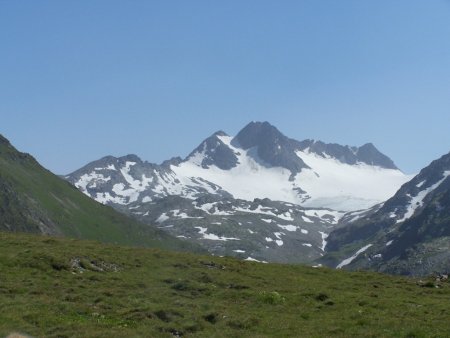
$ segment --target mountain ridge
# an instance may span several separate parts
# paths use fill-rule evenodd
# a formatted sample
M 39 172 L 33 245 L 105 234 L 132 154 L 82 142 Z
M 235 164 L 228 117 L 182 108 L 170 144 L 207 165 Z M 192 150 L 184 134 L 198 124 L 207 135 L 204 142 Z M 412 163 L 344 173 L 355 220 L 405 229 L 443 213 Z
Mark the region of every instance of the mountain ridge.
M 223 131 L 216 132 L 204 140 L 183 160 L 179 157 L 168 160 L 159 165 L 143 161 L 135 155 L 107 158 L 95 161 L 66 176 L 71 183 L 80 186 L 80 173 L 93 172 L 93 164 L 105 168 L 114 161 L 121 163 L 132 162 L 134 167 L 142 165 L 146 168 L 143 172 L 153 181 L 148 183 L 149 198 L 166 196 L 172 194 L 180 194 L 186 197 L 197 197 L 206 192 L 214 193 L 215 189 L 220 195 L 225 191 L 237 198 L 252 200 L 256 198 L 267 198 L 301 204 L 307 202 L 307 206 L 334 207 L 325 203 L 317 205 L 311 202 L 316 197 L 302 186 L 313 180 L 316 188 L 322 180 L 314 178 L 321 174 L 307 162 L 313 162 L 320 166 L 332 164 L 334 170 L 345 171 L 349 168 L 360 168 L 359 173 L 383 181 L 383 174 L 389 180 L 407 182 L 391 159 L 381 153 L 372 145 L 368 144 L 358 147 L 341 146 L 336 144 L 326 144 L 320 141 L 306 140 L 301 142 L 288 138 L 267 122 L 251 122 L 234 137 L 229 136 Z M 276 175 L 280 188 L 286 193 L 274 193 L 269 189 L 249 195 L 244 192 L 255 189 L 255 185 L 246 187 L 244 182 L 237 187 L 231 185 L 233 177 L 245 175 L 257 179 L 254 174 L 263 175 L 261 181 L 267 180 L 267 174 L 272 181 Z M 341 173 L 337 179 L 341 181 L 334 191 L 334 196 L 326 196 L 327 199 L 342 197 L 345 201 L 358 193 L 362 199 L 373 189 L 365 188 L 367 192 L 357 191 L 357 187 L 352 186 L 350 178 Z M 392 182 L 395 188 L 379 196 L 373 196 L 366 202 L 361 201 L 360 210 L 380 202 L 394 193 L 398 183 Z M 97 191 L 92 195 L 88 188 L 82 190 L 95 199 Z M 201 177 L 206 180 L 200 184 L 194 177 Z M 328 169 L 329 180 L 333 181 L 333 173 Z M 179 187 L 167 190 L 166 184 Z M 348 211 L 358 209 L 358 207 L 348 206 Z M 316 192 L 319 196 L 324 193 L 323 189 Z M 358 161 L 358 154 L 365 162 Z M 165 187 L 156 191 L 158 185 Z M 99 199 L 108 204 L 108 199 Z M 111 198 L 110 203 L 118 199 Z M 345 192 L 349 186 L 351 191 Z M 178 193 L 170 192 L 175 189 Z M 132 167 L 130 171 L 137 171 Z M 114 197 L 114 192 L 109 193 Z
M 141 246 L 149 246 L 186 249 L 195 247 L 188 243 L 182 242 L 151 226 L 140 223 L 106 206 L 100 204 L 81 193 L 72 185 L 41 166 L 30 154 L 18 152 L 5 137 L 0 137 L 0 230 L 14 232 L 26 232 L 97 240 L 105 242 Z

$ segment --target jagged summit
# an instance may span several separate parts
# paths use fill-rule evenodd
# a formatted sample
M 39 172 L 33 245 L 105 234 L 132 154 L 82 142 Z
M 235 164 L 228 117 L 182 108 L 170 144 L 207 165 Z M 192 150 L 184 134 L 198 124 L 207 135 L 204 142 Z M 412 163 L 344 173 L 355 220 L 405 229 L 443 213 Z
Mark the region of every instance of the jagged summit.
M 274 126 L 267 122 L 257 122 L 253 121 L 246 126 L 236 135 L 231 142 L 232 145 L 246 149 L 256 148 L 257 155 L 269 165 L 283 167 L 290 170 L 294 175 L 309 166 L 297 156 L 297 151 L 304 151 L 318 155 L 322 157 L 331 157 L 343 163 L 351 165 L 362 163 L 387 169 L 392 169 L 397 170 L 398 168 L 390 158 L 383 154 L 371 143 L 367 143 L 360 147 L 350 146 L 345 146 L 334 143 L 325 143 L 319 140 L 308 140 L 298 141 L 287 137 Z
M 368 165 L 377 166 L 381 168 L 388 169 L 398 170 L 398 168 L 390 158 L 383 154 L 371 143 L 367 143 L 360 147 L 350 146 L 344 146 L 334 143 L 325 143 L 321 141 L 311 140 L 305 140 L 298 143 L 301 150 L 311 153 L 314 153 L 322 157 L 331 157 L 345 164 L 354 165 L 359 163 L 363 163 Z

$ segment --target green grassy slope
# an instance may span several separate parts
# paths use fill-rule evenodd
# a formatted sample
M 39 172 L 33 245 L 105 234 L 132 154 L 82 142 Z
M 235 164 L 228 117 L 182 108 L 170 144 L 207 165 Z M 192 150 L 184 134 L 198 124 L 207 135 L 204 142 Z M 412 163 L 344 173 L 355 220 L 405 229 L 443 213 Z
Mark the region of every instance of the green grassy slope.
M 79 238 L 98 240 L 104 242 L 131 245 L 146 246 L 179 249 L 193 249 L 192 245 L 174 238 L 148 225 L 144 225 L 121 214 L 109 207 L 99 204 L 83 194 L 66 182 L 42 167 L 32 156 L 19 152 L 4 138 L 0 136 L 0 230 L 53 234 Z
M 229 258 L 208 257 L 149 249 L 114 246 L 70 239 L 7 233 L 0 233 L 0 336 L 17 331 L 40 337 L 320 337 L 446 337 L 450 331 L 448 299 L 450 295 L 448 282 L 442 282 L 437 289 L 432 282 L 421 286 L 414 280 L 366 272 L 349 272 L 284 265 L 244 262 Z

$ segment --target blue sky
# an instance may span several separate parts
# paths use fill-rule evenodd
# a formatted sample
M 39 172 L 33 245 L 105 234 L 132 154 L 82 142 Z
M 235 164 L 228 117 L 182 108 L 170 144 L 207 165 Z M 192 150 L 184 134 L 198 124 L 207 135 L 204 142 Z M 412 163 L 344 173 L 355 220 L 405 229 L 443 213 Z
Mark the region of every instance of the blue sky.
M 20 150 L 32 153 L 44 166 L 57 173 L 66 174 L 101 156 L 134 153 L 151 162 L 160 162 L 173 156 L 185 156 L 210 134 L 221 129 L 233 135 L 251 120 L 268 120 L 288 136 L 301 140 L 308 138 L 350 145 L 360 145 L 371 142 L 393 159 L 403 171 L 413 173 L 450 150 L 450 2 L 445 0 L 323 0 L 267 1 L 261 0 L 193 1 L 66 1 L 0 0 L 0 131 Z

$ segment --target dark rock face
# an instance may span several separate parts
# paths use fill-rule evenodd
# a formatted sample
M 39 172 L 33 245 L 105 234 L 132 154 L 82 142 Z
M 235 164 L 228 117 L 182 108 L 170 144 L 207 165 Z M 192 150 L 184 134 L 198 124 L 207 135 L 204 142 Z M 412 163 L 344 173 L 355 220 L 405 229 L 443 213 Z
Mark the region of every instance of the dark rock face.
M 329 156 L 336 159 L 345 164 L 354 165 L 358 163 L 363 163 L 376 166 L 387 169 L 398 169 L 391 159 L 377 150 L 373 144 L 368 143 L 360 147 L 354 147 L 344 146 L 337 144 L 328 144 L 321 141 L 305 140 L 306 141 L 299 142 L 301 150 L 309 149 L 309 151 L 316 154 L 324 157 Z
M 216 165 L 219 169 L 228 170 L 234 167 L 238 164 L 238 159 L 236 155 L 231 148 L 224 144 L 217 136 L 227 136 L 224 132 L 220 131 L 214 134 L 202 142 L 186 159 L 187 160 L 192 158 L 199 153 L 205 155 L 200 165 L 204 168 L 208 168 L 212 165 Z
M 163 162 L 162 161 L 161 167 L 168 168 L 170 168 L 171 165 L 177 166 L 183 162 L 182 158 L 180 157 L 174 157 L 170 159 Z
M 272 166 L 278 166 L 290 170 L 293 175 L 299 172 L 304 168 L 309 168 L 295 153 L 299 148 L 299 143 L 296 141 L 288 138 L 278 131 L 278 129 L 267 122 L 252 122 L 240 131 L 236 137 L 232 140 L 232 144 L 237 147 L 240 147 L 246 150 L 252 148 L 256 148 L 256 154 L 263 162 Z
M 398 169 L 390 158 L 378 151 L 375 146 L 371 143 L 367 143 L 356 150 L 356 155 L 359 161 L 371 165 L 375 165 L 379 166 L 383 168 L 392 169 Z
M 300 149 L 303 151 L 307 149 L 311 152 L 323 157 L 329 156 L 334 158 L 340 161 L 340 162 L 352 165 L 356 164 L 358 161 L 355 151 L 356 147 L 351 148 L 347 146 L 343 146 L 338 144 L 327 144 L 321 141 L 305 140 L 300 143 Z

